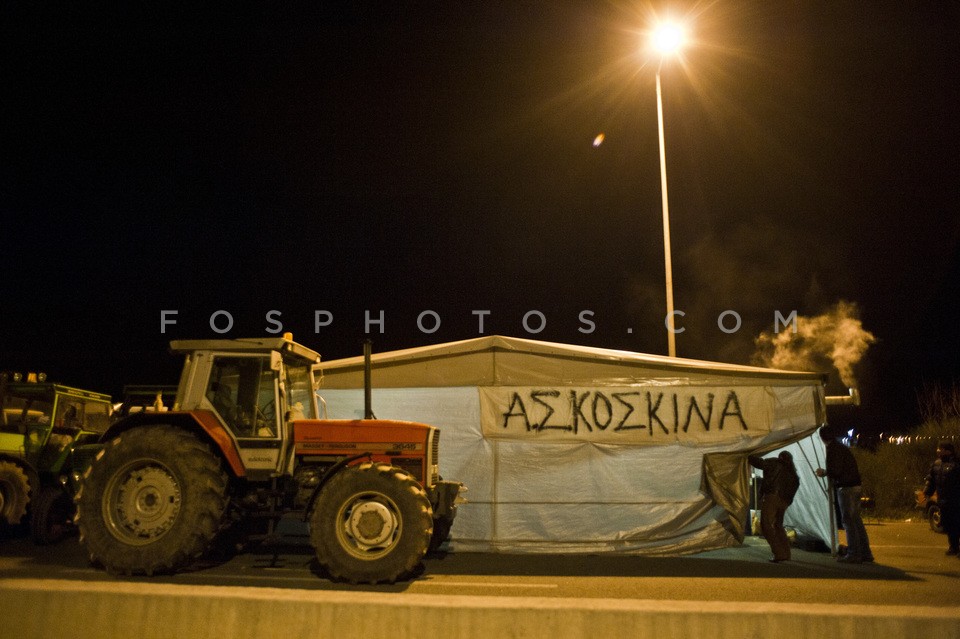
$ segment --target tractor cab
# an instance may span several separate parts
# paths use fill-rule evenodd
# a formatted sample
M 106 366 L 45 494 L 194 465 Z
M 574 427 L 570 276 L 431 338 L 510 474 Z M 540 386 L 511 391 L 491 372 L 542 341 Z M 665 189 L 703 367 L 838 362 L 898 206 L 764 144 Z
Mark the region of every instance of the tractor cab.
M 73 445 L 97 439 L 109 426 L 112 403 L 108 395 L 48 382 L 34 375 L 28 375 L 27 380 L 4 382 L 0 399 L 0 451 L 24 459 L 40 472 L 59 473 Z
M 185 355 L 186 359 L 173 407 L 173 411 L 203 411 L 212 415 L 234 440 L 247 473 L 282 471 L 289 456 L 290 425 L 294 420 L 317 419 L 317 406 L 312 367 L 320 361 L 320 354 L 290 340 L 282 338 L 239 340 L 185 340 L 171 342 L 171 351 Z
M 74 473 L 77 462 L 75 451 L 85 443 L 96 442 L 109 426 L 112 404 L 108 395 L 48 382 L 43 374 L 31 373 L 27 375 L 0 373 L 0 525 L 29 522 L 31 534 L 37 543 L 46 544 L 60 540 L 72 530 Z

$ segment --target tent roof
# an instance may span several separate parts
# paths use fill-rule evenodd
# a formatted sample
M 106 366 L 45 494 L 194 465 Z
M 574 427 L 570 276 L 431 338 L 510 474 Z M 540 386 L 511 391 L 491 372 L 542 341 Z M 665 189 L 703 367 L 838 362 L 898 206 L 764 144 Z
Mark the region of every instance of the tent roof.
M 663 356 L 494 335 L 421 347 L 374 354 L 371 358 L 373 386 L 382 388 L 490 385 L 533 385 L 545 383 L 608 385 L 641 384 L 707 384 L 711 382 L 779 385 L 824 384 L 824 374 L 789 371 Z M 320 363 L 316 368 L 323 372 L 325 388 L 355 388 L 363 386 L 363 356 Z

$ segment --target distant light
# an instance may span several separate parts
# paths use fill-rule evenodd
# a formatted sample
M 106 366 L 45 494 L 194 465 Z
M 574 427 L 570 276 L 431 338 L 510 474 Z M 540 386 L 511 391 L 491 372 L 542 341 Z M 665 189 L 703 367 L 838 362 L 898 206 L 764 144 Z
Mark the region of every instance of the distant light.
M 601 132 L 595 138 L 593 142 L 593 146 L 595 147 L 599 147 L 603 142 L 605 138 L 605 134 Z
M 655 49 L 662 55 L 666 56 L 677 52 L 683 45 L 685 41 L 685 31 L 680 25 L 673 23 L 662 23 L 654 29 L 652 36 L 652 42 Z

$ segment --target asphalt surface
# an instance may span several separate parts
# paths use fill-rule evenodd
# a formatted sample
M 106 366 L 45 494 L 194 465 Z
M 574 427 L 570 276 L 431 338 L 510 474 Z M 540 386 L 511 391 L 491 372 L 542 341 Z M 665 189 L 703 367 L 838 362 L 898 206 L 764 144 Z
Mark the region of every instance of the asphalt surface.
M 132 593 L 143 583 L 240 587 L 265 587 L 313 591 L 368 592 L 428 595 L 463 595 L 519 598 L 538 597 L 690 601 L 722 601 L 960 607 L 960 558 L 945 556 L 945 536 L 932 533 L 925 523 L 871 522 L 867 527 L 876 561 L 872 564 L 852 565 L 837 563 L 828 553 L 794 548 L 792 562 L 769 564 L 769 549 L 762 538 L 750 537 L 739 547 L 679 557 L 659 558 L 616 555 L 517 555 L 445 552 L 425 558 L 421 571 L 411 579 L 393 585 L 359 586 L 332 582 L 320 572 L 304 539 L 293 535 L 274 546 L 260 546 L 222 561 L 205 563 L 175 575 L 118 579 L 90 565 L 83 547 L 73 538 L 52 546 L 38 546 L 25 537 L 0 540 L 0 580 L 41 579 L 128 584 Z

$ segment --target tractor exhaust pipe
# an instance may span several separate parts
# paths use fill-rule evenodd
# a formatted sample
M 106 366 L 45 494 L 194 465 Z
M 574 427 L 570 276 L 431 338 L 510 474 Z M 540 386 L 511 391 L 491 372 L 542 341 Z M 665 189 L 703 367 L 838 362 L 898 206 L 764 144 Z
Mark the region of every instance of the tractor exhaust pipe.
M 848 388 L 849 394 L 844 396 L 826 396 L 825 399 L 827 405 L 839 405 L 860 406 L 860 397 L 859 390 L 854 387 Z
M 372 409 L 371 374 L 371 367 L 372 342 L 369 338 L 364 341 L 364 419 L 374 419 L 374 415 Z

